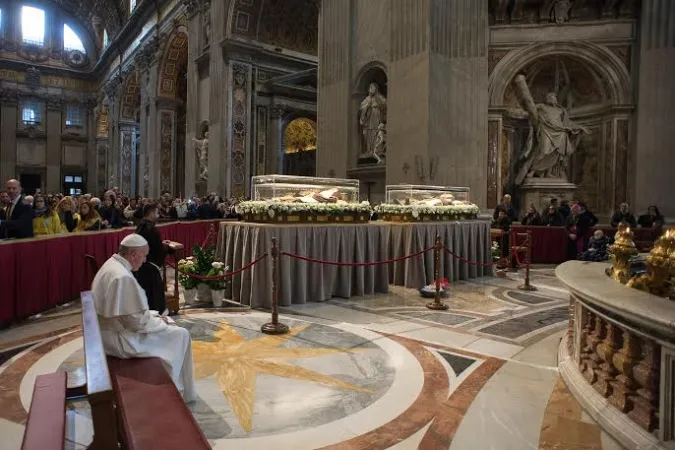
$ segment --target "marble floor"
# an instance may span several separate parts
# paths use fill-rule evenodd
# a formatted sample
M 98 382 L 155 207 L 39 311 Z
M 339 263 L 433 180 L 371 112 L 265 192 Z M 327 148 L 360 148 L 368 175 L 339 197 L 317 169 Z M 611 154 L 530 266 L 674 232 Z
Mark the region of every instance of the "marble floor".
M 534 293 L 517 290 L 522 274 L 508 274 L 507 278 L 490 277 L 451 285 L 448 312 L 429 311 L 416 291 L 392 286 L 389 294 L 300 305 L 282 309 L 281 320 L 290 326 L 290 333 L 283 336 L 265 336 L 258 330 L 270 317 L 265 311 L 191 309 L 177 318 L 177 323 L 191 331 L 199 401 L 189 407 L 214 449 L 265 449 L 282 441 L 288 449 L 423 449 L 481 450 L 572 449 L 613 450 L 621 448 L 590 419 L 568 392 L 557 371 L 557 347 L 567 325 L 568 294 L 557 282 L 550 266 L 533 269 Z M 0 435 L 0 449 L 19 449 L 36 374 L 59 370 L 68 372 L 70 386 L 85 382 L 79 307 L 76 302 L 30 319 L 23 324 L 0 332 Z M 91 440 L 91 420 L 87 401 L 68 402 L 66 449 L 84 449 Z

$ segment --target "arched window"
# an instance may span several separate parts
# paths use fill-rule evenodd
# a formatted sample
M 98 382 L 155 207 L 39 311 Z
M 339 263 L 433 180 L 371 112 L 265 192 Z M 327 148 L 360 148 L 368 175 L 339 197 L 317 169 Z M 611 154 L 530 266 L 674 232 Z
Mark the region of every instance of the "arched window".
M 22 39 L 23 43 L 41 46 L 44 44 L 45 32 L 45 14 L 44 10 L 29 6 L 23 6 L 21 12 L 21 21 Z
M 63 31 L 63 38 L 64 50 L 77 50 L 83 53 L 87 53 L 81 39 L 79 37 L 75 32 L 68 24 L 64 24 Z

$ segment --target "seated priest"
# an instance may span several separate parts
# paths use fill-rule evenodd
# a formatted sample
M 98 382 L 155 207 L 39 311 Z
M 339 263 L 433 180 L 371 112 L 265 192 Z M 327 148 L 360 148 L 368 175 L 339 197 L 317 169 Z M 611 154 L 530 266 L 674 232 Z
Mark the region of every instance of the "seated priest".
M 194 373 L 190 334 L 186 329 L 167 323 L 167 319 L 158 316 L 157 312 L 149 310 L 145 293 L 132 274 L 143 264 L 149 251 L 148 242 L 139 234 L 131 234 L 122 240 L 118 253 L 107 260 L 97 273 L 92 284 L 92 293 L 99 320 L 104 349 L 107 355 L 120 358 L 132 358 L 155 357 L 160 358 L 186 402 L 194 401 L 197 397 L 194 380 Z

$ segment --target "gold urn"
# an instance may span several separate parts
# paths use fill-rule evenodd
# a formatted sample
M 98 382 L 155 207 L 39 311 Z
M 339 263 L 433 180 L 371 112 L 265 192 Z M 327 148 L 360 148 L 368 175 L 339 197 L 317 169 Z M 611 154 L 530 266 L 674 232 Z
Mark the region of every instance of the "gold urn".
M 669 295 L 671 274 L 675 273 L 675 259 L 670 259 L 675 256 L 675 233 L 670 231 L 658 239 L 646 259 L 647 273 L 639 276 L 633 277 L 626 285 L 647 292 L 664 297 Z
M 620 224 L 617 232 L 615 236 L 615 243 L 609 246 L 608 250 L 612 267 L 607 270 L 607 274 L 616 280 L 623 284 L 627 284 L 630 278 L 630 259 L 638 254 L 633 238 L 633 234 L 628 226 L 624 224 Z

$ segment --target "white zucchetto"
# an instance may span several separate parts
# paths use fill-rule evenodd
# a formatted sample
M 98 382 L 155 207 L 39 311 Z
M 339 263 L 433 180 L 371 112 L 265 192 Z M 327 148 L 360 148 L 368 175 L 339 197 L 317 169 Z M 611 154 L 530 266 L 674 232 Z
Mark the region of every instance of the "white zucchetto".
M 147 246 L 148 244 L 147 240 L 139 234 L 130 234 L 121 241 L 120 245 L 129 248 L 135 248 Z

